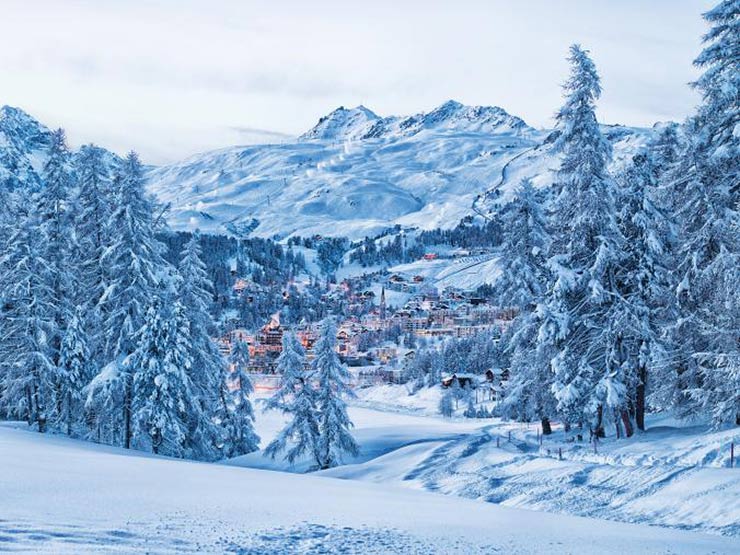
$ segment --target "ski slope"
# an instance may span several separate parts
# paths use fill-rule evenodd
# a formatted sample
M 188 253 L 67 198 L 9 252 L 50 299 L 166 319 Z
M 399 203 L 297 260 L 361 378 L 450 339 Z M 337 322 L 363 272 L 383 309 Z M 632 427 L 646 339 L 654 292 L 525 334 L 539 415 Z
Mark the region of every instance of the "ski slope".
M 149 174 L 150 191 L 172 206 L 167 220 L 174 229 L 189 230 L 196 228 L 214 233 L 249 234 L 266 237 L 310 236 L 315 235 L 344 236 L 354 239 L 378 235 L 393 226 L 418 229 L 451 228 L 468 215 L 491 216 L 495 201 L 507 198 L 524 177 L 533 178 L 539 187 L 551 184 L 559 163 L 548 132 L 535 130 L 498 107 L 465 106 L 451 100 L 428 112 L 405 117 L 381 117 L 364 107 L 338 109 L 320 119 L 318 124 L 295 141 L 278 144 L 227 148 L 194 156 L 181 162 L 152 169 Z M 604 126 L 605 132 L 615 146 L 615 165 L 630 157 L 651 135 L 651 130 Z
M 492 255 L 478 255 L 476 256 L 468 256 L 455 259 L 440 258 L 435 260 L 421 260 L 406 264 L 397 265 L 389 268 L 389 272 L 413 276 L 419 275 L 425 278 L 424 283 L 435 287 L 439 290 L 450 287 L 468 290 L 472 290 L 485 283 L 493 283 L 501 272 L 498 266 L 498 256 Z
M 0 493 L 0 550 L 44 554 L 125 553 L 175 554 L 198 553 L 273 554 L 320 553 L 371 554 L 536 554 L 548 552 L 583 554 L 735 554 L 739 545 L 735 539 L 701 534 L 512 509 L 481 502 L 400 488 L 390 485 L 341 480 L 321 476 L 290 474 L 159 458 L 1 426 L 0 431 Z

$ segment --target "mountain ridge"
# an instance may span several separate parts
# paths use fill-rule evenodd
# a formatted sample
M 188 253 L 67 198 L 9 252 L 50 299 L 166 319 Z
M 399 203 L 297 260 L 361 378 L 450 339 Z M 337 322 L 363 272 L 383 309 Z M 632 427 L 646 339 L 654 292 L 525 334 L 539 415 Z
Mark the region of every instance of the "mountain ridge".
M 443 130 L 462 132 L 478 131 L 494 134 L 504 132 L 526 132 L 535 131 L 520 118 L 513 116 L 498 106 L 469 106 L 453 100 L 448 100 L 430 111 L 406 116 L 392 116 L 382 117 L 362 105 L 349 109 L 341 106 L 319 119 L 318 123 L 308 131 L 299 136 L 298 141 L 319 140 L 362 140 L 410 136 L 426 130 Z
M 434 109 L 409 116 L 382 117 L 364 106 L 336 109 L 320 119 L 314 127 L 295 140 L 274 144 L 227 147 L 194 155 L 176 163 L 147 167 L 148 190 L 172 207 L 167 221 L 175 231 L 199 229 L 210 233 L 284 238 L 293 235 L 343 235 L 355 240 L 381 233 L 391 227 L 427 229 L 455 227 L 464 217 L 488 217 L 496 210 L 493 201 L 505 200 L 523 177 L 532 178 L 537 186 L 544 187 L 553 182 L 559 162 L 549 131 L 532 129 L 523 120 L 498 107 L 468 106 L 449 100 Z M 21 186 L 38 187 L 51 131 L 19 108 L 5 107 L 0 108 L 0 183 L 12 188 Z M 651 136 L 651 130 L 618 126 L 601 127 L 614 146 L 615 165 L 621 164 Z M 121 160 L 114 154 L 109 152 L 108 164 L 111 168 Z

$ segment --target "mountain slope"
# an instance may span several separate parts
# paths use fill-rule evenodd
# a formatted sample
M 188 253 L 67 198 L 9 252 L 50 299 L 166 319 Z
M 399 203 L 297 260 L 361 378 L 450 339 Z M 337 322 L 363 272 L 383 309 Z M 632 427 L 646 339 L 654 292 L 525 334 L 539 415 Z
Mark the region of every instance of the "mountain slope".
M 46 153 L 51 143 L 51 131 L 20 109 L 4 105 L 0 110 L 0 185 L 10 189 L 26 186 L 34 190 L 40 186 L 40 173 L 46 158 Z
M 153 169 L 149 175 L 150 190 L 172 206 L 170 224 L 175 228 L 284 237 L 291 235 L 343 235 L 354 239 L 375 235 L 392 226 L 427 229 L 454 227 L 465 215 L 490 213 L 491 190 L 512 191 L 522 177 L 533 177 L 540 187 L 551 183 L 559 161 L 550 141 L 546 142 L 550 132 L 533 130 L 525 122 L 497 107 L 470 107 L 450 100 L 430 112 L 406 117 L 381 117 L 362 106 L 352 109 L 340 108 L 320 119 L 316 126 L 292 143 L 229 148 L 200 154 L 182 162 Z M 649 130 L 606 126 L 615 148 L 617 161 L 630 156 L 651 135 Z
M 424 229 L 454 227 L 465 216 L 490 217 L 500 199 L 505 199 L 523 177 L 531 177 L 539 187 L 551 184 L 559 163 L 550 132 L 534 130 L 520 119 L 497 107 L 466 106 L 450 100 L 430 112 L 404 117 L 381 117 L 362 106 L 351 109 L 339 108 L 320 120 L 316 126 L 291 143 L 232 147 L 201 154 L 171 165 L 149 168 L 149 190 L 171 206 L 168 221 L 175 230 L 199 229 L 211 233 L 252 234 L 264 237 L 298 235 L 342 235 L 355 239 L 372 236 L 394 226 Z M 0 109 L 0 186 L 38 188 L 51 134 L 50 130 L 21 110 L 7 106 Z M 603 128 L 614 145 L 616 164 L 620 164 L 647 140 L 653 131 L 615 126 Z M 105 150 L 110 168 L 121 162 L 116 155 Z
M 0 186 L 12 190 L 22 188 L 37 190 L 41 185 L 41 177 L 51 141 L 52 131 L 21 109 L 7 105 L 0 108 Z M 96 147 L 102 152 L 104 161 L 108 167 L 112 168 L 121 163 L 121 159 L 113 153 L 100 147 Z M 70 152 L 70 164 L 81 150 L 89 147 L 85 145 L 79 150 Z

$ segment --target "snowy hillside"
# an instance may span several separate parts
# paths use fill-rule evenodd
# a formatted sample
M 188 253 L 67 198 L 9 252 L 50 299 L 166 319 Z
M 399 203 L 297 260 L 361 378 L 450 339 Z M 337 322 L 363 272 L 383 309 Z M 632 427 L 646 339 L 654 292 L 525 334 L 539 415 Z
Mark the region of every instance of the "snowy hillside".
M 123 553 L 182 554 L 186 553 L 293 554 L 341 553 L 371 555 L 391 553 L 463 555 L 501 553 L 516 555 L 547 553 L 597 554 L 735 554 L 737 540 L 704 534 L 526 511 L 385 485 L 174 460 L 5 427 L 0 427 L 0 451 L 4 454 L 0 483 L 4 503 L 0 531 L 2 549 L 48 554 Z
M 381 117 L 362 106 L 352 109 L 340 108 L 320 119 L 316 126 L 292 143 L 228 148 L 198 155 L 182 162 L 153 169 L 149 175 L 150 190 L 172 205 L 169 223 L 176 229 L 200 229 L 215 232 L 250 232 L 259 236 L 320 235 L 343 235 L 354 239 L 371 236 L 397 224 L 407 228 L 452 228 L 466 215 L 489 212 L 488 200 L 494 190 L 512 190 L 523 177 L 532 177 L 542 186 L 551 183 L 558 160 L 547 140 L 551 133 L 535 130 L 498 107 L 471 107 L 450 101 L 429 112 L 406 117 Z M 631 155 L 650 133 L 646 130 L 614 127 L 606 128 L 618 161 Z
M 45 127 L 21 110 L 8 106 L 3 106 L 0 110 L 0 182 L 5 184 L 14 189 L 19 186 L 26 185 L 32 188 L 37 188 L 40 183 L 39 173 L 43 165 L 51 140 L 51 131 Z

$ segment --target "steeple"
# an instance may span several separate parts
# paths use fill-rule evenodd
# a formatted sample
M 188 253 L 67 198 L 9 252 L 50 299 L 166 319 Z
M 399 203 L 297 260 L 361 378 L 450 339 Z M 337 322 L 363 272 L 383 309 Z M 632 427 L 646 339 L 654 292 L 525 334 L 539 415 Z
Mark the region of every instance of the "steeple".
M 385 288 L 383 287 L 381 291 L 380 303 L 379 307 L 380 317 L 381 320 L 385 320 L 386 316 L 386 305 L 385 292 Z

